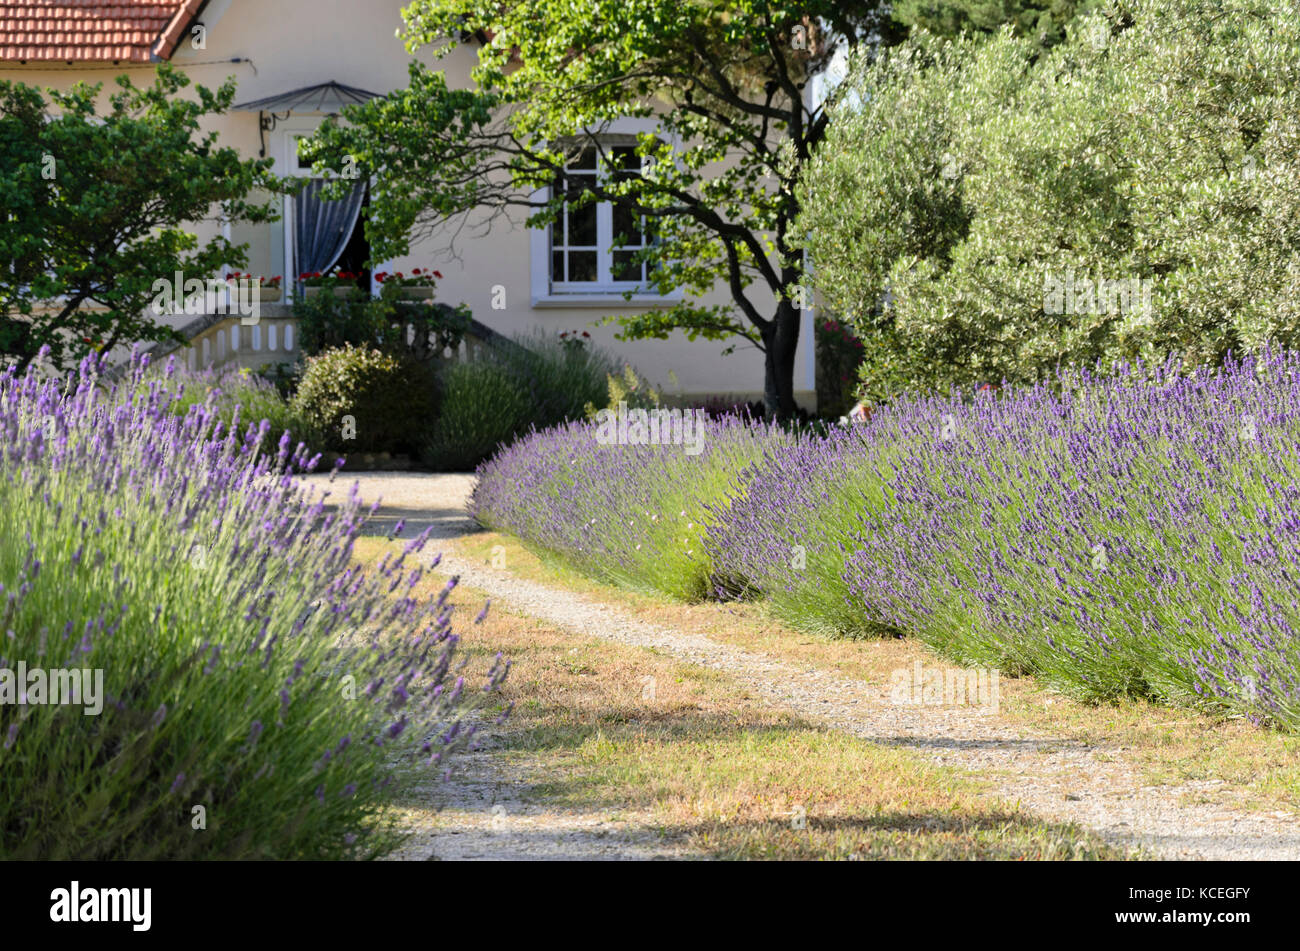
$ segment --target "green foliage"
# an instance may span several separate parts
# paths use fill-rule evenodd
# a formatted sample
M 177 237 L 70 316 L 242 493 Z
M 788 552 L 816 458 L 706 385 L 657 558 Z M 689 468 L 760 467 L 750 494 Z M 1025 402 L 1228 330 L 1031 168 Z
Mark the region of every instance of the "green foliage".
M 332 293 L 320 293 L 309 296 L 301 294 L 296 296 L 292 306 L 294 315 L 297 319 L 301 353 L 308 358 L 330 350 L 346 346 L 361 347 L 378 347 L 383 343 L 387 326 L 370 299 L 363 297 L 359 289 L 356 294 L 341 298 Z
M 302 351 L 307 357 L 344 346 L 373 347 L 401 357 L 424 361 L 435 359 L 445 350 L 458 348 L 470 324 L 471 312 L 463 303 L 454 308 L 442 303 L 426 301 L 405 301 L 400 298 L 401 287 L 392 283 L 385 283 L 378 298 L 367 298 L 359 292 L 342 298 L 326 293 L 296 298 L 292 309 L 298 320 Z
M 469 471 L 494 452 L 498 445 L 509 442 L 529 429 L 532 407 L 519 379 L 502 362 L 492 359 L 450 363 L 444 368 L 440 382 L 440 412 L 422 452 L 423 462 L 440 470 Z
M 508 4 L 485 4 L 463 0 L 417 0 L 405 9 L 407 49 L 444 56 L 472 34 L 482 39 L 471 89 L 449 89 L 443 75 L 413 61 L 408 88 L 345 110 L 346 125 L 329 121 L 303 151 L 320 168 L 344 169 L 350 162 L 377 175 L 368 236 L 378 257 L 397 257 L 454 216 L 476 209 L 528 208 L 532 228 L 552 225 L 564 208 L 602 202 L 643 221 L 649 244 L 632 259 L 649 267 L 641 293 L 687 292 L 687 299 L 671 308 L 622 320 L 624 337 L 662 338 L 680 328 L 692 339 L 741 337 L 779 355 L 768 363 L 767 392 L 783 413 L 793 412 L 793 359 L 799 316 L 788 299 L 801 274 L 801 258 L 786 243 L 797 207 L 796 174 L 826 132 L 825 114 L 808 110 L 804 87 L 842 49 L 865 45 L 870 37 L 890 43 L 902 35 L 879 0 L 704 0 L 700 2 L 537 0 Z M 659 130 L 623 136 L 644 174 L 624 174 L 605 133 L 625 118 L 653 119 Z M 587 147 L 596 149 L 609 175 L 565 175 L 565 162 Z M 732 293 L 729 307 L 706 306 L 693 298 L 711 291 L 720 280 Z M 628 244 L 626 234 L 614 237 L 614 249 Z
M 1123 10 L 1074 20 L 1067 39 L 1047 54 L 1007 31 L 982 44 L 963 39 L 950 44 L 923 37 L 877 62 L 857 61 L 836 113 L 833 131 L 802 182 L 808 196 L 799 228 L 817 265 L 816 284 L 831 308 L 851 320 L 869 353 L 864 373 L 867 392 L 1049 377 L 1056 364 L 1122 361 L 1180 353 L 1189 364 L 1219 364 L 1230 351 L 1257 351 L 1270 339 L 1291 347 L 1300 341 L 1300 65 L 1300 22 L 1278 7 L 1254 0 L 1135 0 Z
M 432 420 L 435 409 L 435 384 L 430 366 L 413 360 L 405 360 L 382 351 L 348 345 L 308 358 L 298 391 L 290 404 L 291 410 L 321 434 L 322 448 L 343 452 L 414 452 L 422 433 Z
M 497 356 L 521 384 L 533 408 L 531 422 L 541 430 L 565 421 L 584 418 L 586 404 L 604 397 L 607 377 L 618 369 L 619 363 L 611 354 L 585 341 L 562 338 L 539 329 L 512 337 L 515 346 L 498 348 Z
M 409 358 L 424 361 L 442 359 L 445 351 L 457 351 L 471 326 L 472 315 L 468 306 L 462 303 L 453 308 L 445 303 L 403 301 L 392 305 L 394 315 L 386 319 L 389 333 L 396 331 L 396 338 L 388 337 L 383 344 L 389 351 L 403 354 Z M 382 298 L 376 307 L 385 307 L 387 298 Z
M 1098 0 L 897 0 L 893 5 L 893 16 L 897 22 L 911 29 L 922 29 L 934 35 L 952 38 L 965 34 L 994 34 L 1004 25 L 1010 25 L 1018 36 L 1022 36 L 1045 47 L 1052 47 L 1064 39 L 1066 25 L 1075 15 L 1090 11 L 1098 7 Z
M 592 402 L 603 399 L 617 364 L 611 355 L 579 339 L 565 339 L 538 330 L 515 337 L 511 343 L 498 345 L 466 362 L 445 363 L 440 373 L 440 414 L 425 446 L 424 461 L 433 467 L 470 470 L 496 450 L 531 429 L 545 429 L 572 420 L 581 419 Z
M 656 409 L 661 405 L 662 395 L 660 391 L 638 375 L 631 365 L 625 365 L 620 372 L 608 374 L 606 378 L 607 390 L 603 404 L 599 405 L 594 401 L 586 403 L 584 407 L 584 414 L 587 419 L 594 420 L 602 408 L 617 412 L 621 404 L 626 404 L 629 409 Z
M 0 665 L 5 681 L 0 713 L 0 858 L 7 860 L 365 860 L 388 854 L 405 838 L 396 804 L 447 766 L 449 757 L 467 746 L 476 709 L 491 695 L 468 683 L 460 691 L 441 601 L 409 591 L 419 549 L 364 570 L 353 558 L 353 543 L 366 517 L 359 498 L 333 498 L 328 508 L 300 481 L 280 474 L 301 471 L 305 453 L 258 456 L 250 447 L 258 427 L 257 408 L 249 405 L 236 432 L 223 431 L 207 405 L 194 405 L 179 419 L 170 398 L 192 381 L 184 374 L 143 373 L 138 364 L 118 387 L 87 373 L 45 380 L 36 374 L 0 376 L 0 427 L 7 435 L 0 462 L 0 578 L 6 598 Z M 98 687 L 69 705 L 50 693 L 58 669 L 92 671 Z M 30 689 L 15 668 L 46 668 L 47 688 L 16 703 L 12 689 Z M 429 766 L 432 743 L 440 762 Z
M 274 381 L 245 368 L 216 373 L 209 371 L 184 375 L 184 389 L 169 406 L 177 416 L 185 416 L 193 405 L 209 404 L 214 420 L 228 430 L 265 420 L 271 425 L 258 447 L 262 453 L 274 456 L 283 433 L 289 433 L 291 450 L 300 443 L 313 450 L 322 444 L 321 435 L 314 425 L 296 411 Z
M 271 384 L 283 400 L 288 401 L 296 390 L 301 373 L 301 364 L 297 363 L 278 362 L 264 365 L 257 371 L 259 378 Z
M 859 370 L 864 358 L 864 346 L 845 326 L 831 319 L 818 319 L 815 328 L 818 413 L 823 417 L 835 418 L 845 415 L 853 405 Z
M 204 280 L 228 267 L 246 267 L 246 249 L 217 236 L 202 246 L 181 224 L 211 218 L 216 205 L 230 222 L 267 222 L 276 218 L 275 203 L 249 201 L 253 189 L 279 189 L 269 160 L 243 160 L 235 148 L 217 148 L 215 133 L 200 134 L 201 121 L 228 110 L 236 91 L 232 80 L 214 91 L 197 85 L 191 98 L 181 95 L 191 81 L 165 64 L 150 88 L 136 88 L 124 75 L 105 115 L 96 114 L 96 98 L 101 87 L 80 83 L 67 92 L 51 91 L 49 104 L 38 90 L 9 80 L 0 83 L 0 244 L 0 353 L 24 367 L 44 345 L 57 366 L 77 360 L 92 349 L 107 349 L 118 343 L 174 338 L 174 332 L 153 322 L 147 309 L 159 294 L 154 282 L 181 273 L 188 279 Z

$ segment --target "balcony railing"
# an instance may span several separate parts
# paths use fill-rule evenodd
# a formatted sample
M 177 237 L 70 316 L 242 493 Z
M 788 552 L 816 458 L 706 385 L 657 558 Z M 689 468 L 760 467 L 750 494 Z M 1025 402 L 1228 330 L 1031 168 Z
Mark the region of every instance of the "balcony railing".
M 199 315 L 178 330 L 186 341 L 151 344 L 142 348 L 156 366 L 171 355 L 190 370 L 220 370 L 231 366 L 256 370 L 268 365 L 297 363 L 301 358 L 298 322 L 289 305 L 262 305 L 260 317 L 252 323 L 236 314 L 226 313 Z M 443 360 L 462 361 L 472 359 L 488 348 L 514 348 L 520 345 L 471 318 L 459 346 L 455 350 L 447 349 L 440 355 Z M 414 325 L 408 325 L 408 342 L 414 341 Z

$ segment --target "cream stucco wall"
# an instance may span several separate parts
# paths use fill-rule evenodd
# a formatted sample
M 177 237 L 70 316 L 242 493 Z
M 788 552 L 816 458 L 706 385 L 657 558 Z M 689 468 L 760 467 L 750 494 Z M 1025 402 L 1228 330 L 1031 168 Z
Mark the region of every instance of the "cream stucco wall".
M 409 56 L 396 36 L 403 0 L 212 0 L 200 18 L 206 30 L 204 49 L 184 38 L 171 60 L 196 82 L 213 87 L 232 75 L 238 82 L 237 102 L 251 101 L 332 80 L 380 94 L 406 86 Z M 530 232 L 517 212 L 511 220 L 494 220 L 488 234 L 461 232 L 454 256 L 436 253 L 441 242 L 429 241 L 387 269 L 408 271 L 417 266 L 436 266 L 445 276 L 439 287 L 440 300 L 468 303 L 476 318 L 499 332 L 588 330 L 596 343 L 616 353 L 669 392 L 759 394 L 764 380 L 762 354 L 747 344 L 728 357 L 721 354 L 726 344 L 687 340 L 679 333 L 667 341 L 617 341 L 614 327 L 593 325 L 600 317 L 637 310 L 617 297 L 599 306 L 534 306 L 534 280 L 530 272 Z M 51 67 L 2 66 L 0 77 L 64 89 L 83 79 L 105 82 L 107 96 L 115 76 L 127 72 L 140 84 L 149 83 L 152 67 L 110 65 Z M 250 269 L 257 274 L 286 274 L 283 224 L 260 228 L 234 227 L 232 239 L 250 244 Z M 233 145 L 249 156 L 257 155 L 261 147 L 257 112 L 234 112 L 210 121 L 222 144 Z M 267 151 L 285 171 L 293 132 L 308 132 L 324 117 L 295 115 L 266 136 Z M 806 318 L 796 367 L 795 390 L 800 401 L 811 406 L 814 392 L 811 316 Z M 440 63 L 451 85 L 466 85 L 476 48 L 461 47 Z M 194 228 L 203 238 L 212 235 L 220 225 L 209 221 Z M 728 303 L 730 295 L 721 290 L 704 299 L 706 303 Z M 754 293 L 754 301 L 765 313 L 772 305 L 772 298 Z M 427 50 L 419 56 L 432 62 Z

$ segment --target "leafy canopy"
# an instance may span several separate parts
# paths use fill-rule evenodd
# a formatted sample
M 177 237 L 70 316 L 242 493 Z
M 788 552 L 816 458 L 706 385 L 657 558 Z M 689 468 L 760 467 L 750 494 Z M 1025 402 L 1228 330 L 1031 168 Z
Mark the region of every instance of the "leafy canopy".
M 254 202 L 247 196 L 256 188 L 276 189 L 269 160 L 245 161 L 234 148 L 217 148 L 215 133 L 198 134 L 201 118 L 228 110 L 236 91 L 232 80 L 214 91 L 198 85 L 190 98 L 179 95 L 191 84 L 187 77 L 164 64 L 150 88 L 136 88 L 126 76 L 119 78 L 105 115 L 96 114 L 100 85 L 79 84 L 67 92 L 50 91 L 50 105 L 39 90 L 18 82 L 0 81 L 0 327 L 0 353 L 24 366 L 46 344 L 56 365 L 80 358 L 95 347 L 107 348 L 119 342 L 169 339 L 175 332 L 152 321 L 148 306 L 156 296 L 154 281 L 180 272 L 188 278 L 208 279 L 227 267 L 244 267 L 246 249 L 219 236 L 203 244 L 181 224 L 210 218 L 216 205 L 226 221 L 267 222 L 276 216 L 272 204 Z
M 1066 41 L 1046 53 L 1007 29 L 986 43 L 919 38 L 879 61 L 856 63 L 826 144 L 801 181 L 806 197 L 799 230 L 813 259 L 818 290 L 867 343 L 866 390 L 878 399 L 907 388 L 1042 379 L 1059 364 L 1162 359 L 1176 352 L 1190 365 L 1219 365 L 1230 352 L 1257 351 L 1269 343 L 1300 344 L 1300 20 L 1262 0 L 1133 0 L 1071 23 Z
M 323 167 L 344 169 L 347 157 L 376 174 L 371 239 L 377 258 L 406 252 L 411 240 L 427 237 L 448 218 L 479 208 L 490 216 L 513 208 L 525 210 L 530 227 L 553 223 L 564 207 L 605 201 L 644 219 L 653 244 L 633 260 L 650 264 L 648 292 L 704 294 L 720 280 L 731 291 L 731 305 L 707 307 L 692 300 L 624 320 L 624 336 L 664 338 L 677 327 L 693 339 L 740 336 L 767 350 L 787 331 L 753 287 L 785 299 L 802 272 L 785 239 L 799 206 L 792 179 L 826 131 L 825 115 L 809 108 L 806 95 L 809 79 L 827 66 L 837 49 L 898 38 L 898 29 L 879 2 L 728 0 L 532 0 L 510 4 L 484 4 L 463 0 L 417 0 L 405 10 L 408 49 L 431 48 L 439 59 L 463 42 L 480 43 L 471 89 L 449 89 L 444 75 L 416 61 L 407 89 L 345 111 L 348 124 L 327 124 L 305 153 Z M 642 131 L 624 140 L 646 164 L 644 175 L 565 176 L 565 160 L 592 146 L 618 171 L 603 135 L 628 118 L 653 119 L 655 132 Z
M 1065 39 L 1065 27 L 1076 15 L 1095 10 L 1099 5 L 1098 0 L 898 0 L 893 5 L 894 18 L 909 29 L 921 29 L 933 35 L 950 38 L 972 34 L 994 34 L 1004 25 L 1009 25 L 1016 34 L 1045 47 L 1053 46 Z

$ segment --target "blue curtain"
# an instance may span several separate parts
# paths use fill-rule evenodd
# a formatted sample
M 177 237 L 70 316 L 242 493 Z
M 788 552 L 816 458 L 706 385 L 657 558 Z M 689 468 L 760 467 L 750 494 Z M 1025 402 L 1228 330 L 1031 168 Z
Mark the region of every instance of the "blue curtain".
M 367 181 L 359 181 L 344 199 L 332 201 L 323 200 L 320 195 L 326 183 L 324 179 L 313 179 L 299 191 L 295 201 L 296 260 L 294 270 L 295 282 L 298 274 L 326 271 L 336 263 L 346 247 L 359 218 L 366 193 Z

